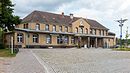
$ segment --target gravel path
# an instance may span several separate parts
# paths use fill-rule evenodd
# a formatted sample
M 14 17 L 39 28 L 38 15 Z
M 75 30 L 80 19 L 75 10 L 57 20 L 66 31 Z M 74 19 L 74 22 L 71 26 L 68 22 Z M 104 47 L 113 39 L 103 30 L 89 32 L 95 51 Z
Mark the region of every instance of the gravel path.
M 128 52 L 122 51 L 124 52 L 118 51 L 113 51 L 109 49 L 43 49 L 39 50 L 33 50 L 34 53 L 45 62 L 48 66 L 49 67 L 53 69 L 54 71 L 54 73 L 130 73 L 130 52 L 126 51 Z

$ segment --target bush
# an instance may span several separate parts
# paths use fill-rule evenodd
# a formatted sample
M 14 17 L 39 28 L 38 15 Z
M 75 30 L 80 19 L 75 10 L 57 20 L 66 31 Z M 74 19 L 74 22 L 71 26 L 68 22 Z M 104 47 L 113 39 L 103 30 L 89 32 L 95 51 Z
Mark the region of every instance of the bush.
M 4 49 L 5 48 L 3 44 L 0 44 L 0 49 Z

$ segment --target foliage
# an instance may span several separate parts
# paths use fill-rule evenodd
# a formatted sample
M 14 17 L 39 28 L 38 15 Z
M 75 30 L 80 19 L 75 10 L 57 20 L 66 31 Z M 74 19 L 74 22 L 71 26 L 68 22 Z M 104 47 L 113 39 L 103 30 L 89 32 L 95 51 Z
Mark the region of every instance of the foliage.
M 14 4 L 11 4 L 13 3 L 9 0 L 0 0 L 1 2 L 0 1 L 1 5 L 0 10 L 1 13 L 0 18 L 1 16 L 0 21 L 0 27 L 5 28 L 7 26 L 9 30 L 13 30 L 13 24 L 19 24 L 20 22 L 20 20 L 18 16 L 14 16 L 13 13 L 14 8 L 13 10 Z
M 130 48 L 115 48 L 112 50 L 121 51 L 130 51 Z

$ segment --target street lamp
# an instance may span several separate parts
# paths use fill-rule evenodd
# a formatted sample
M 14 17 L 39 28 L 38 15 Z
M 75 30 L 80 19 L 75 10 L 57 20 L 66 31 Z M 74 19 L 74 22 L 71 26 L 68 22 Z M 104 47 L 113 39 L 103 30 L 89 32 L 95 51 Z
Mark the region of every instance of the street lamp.
M 122 40 L 121 42 L 122 38 L 122 31 L 123 23 L 129 19 L 123 19 L 121 18 L 120 20 L 116 20 L 118 23 L 119 21 L 120 31 L 120 45 L 122 48 Z

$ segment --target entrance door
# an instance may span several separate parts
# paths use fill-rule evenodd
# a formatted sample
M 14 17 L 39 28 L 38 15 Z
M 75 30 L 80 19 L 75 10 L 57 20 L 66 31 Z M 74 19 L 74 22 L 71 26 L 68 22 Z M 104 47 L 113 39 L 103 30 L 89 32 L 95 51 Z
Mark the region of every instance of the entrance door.
M 95 47 L 95 38 L 90 38 L 90 47 Z

